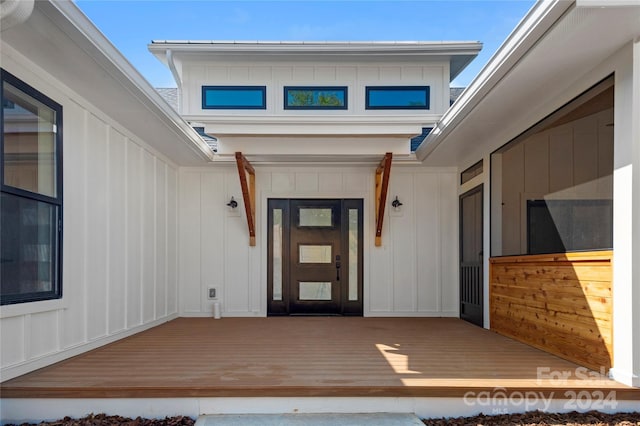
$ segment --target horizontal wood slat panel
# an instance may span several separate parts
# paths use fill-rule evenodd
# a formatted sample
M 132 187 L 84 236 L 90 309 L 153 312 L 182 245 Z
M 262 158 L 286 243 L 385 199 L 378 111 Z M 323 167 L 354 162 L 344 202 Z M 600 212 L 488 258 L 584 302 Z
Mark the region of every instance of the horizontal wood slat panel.
M 565 292 L 548 290 L 541 289 L 537 282 L 531 282 L 531 287 L 527 288 L 508 286 L 495 286 L 496 296 L 505 294 L 504 298 L 514 299 L 523 306 L 528 306 L 530 302 L 544 303 L 549 311 L 560 310 L 564 311 L 573 308 L 578 312 L 588 311 L 607 314 L 611 312 L 611 308 L 612 300 L 611 296 L 605 297 L 599 295 L 593 296 L 584 293 L 581 295 L 570 295 Z M 555 309 L 550 308 L 550 305 L 558 305 Z
M 490 259 L 490 321 L 492 330 L 557 355 L 581 365 L 597 370 L 601 367 L 611 368 L 613 356 L 612 331 L 612 251 L 595 252 L 503 257 Z
M 540 289 L 545 292 L 549 291 L 560 294 L 577 295 L 589 294 L 593 296 L 609 297 L 611 294 L 611 282 L 597 282 L 569 280 L 553 280 L 539 279 L 537 282 Z M 529 289 L 529 284 L 524 280 L 516 280 L 498 276 L 493 284 L 498 287 L 502 286 L 512 288 L 516 288 Z
M 496 320 L 505 324 L 501 329 L 501 334 L 519 340 L 522 333 L 527 333 L 530 335 L 527 344 L 551 353 L 561 353 L 563 358 L 567 359 L 572 358 L 583 358 L 587 352 L 589 356 L 588 360 L 581 364 L 593 370 L 598 370 L 608 362 L 609 355 L 604 346 L 595 339 L 586 339 L 577 337 L 573 333 L 551 328 L 539 323 L 531 322 L 514 322 L 511 316 L 503 316 L 496 314 Z
M 562 398 L 566 390 L 616 391 L 617 399 L 640 400 L 640 389 L 629 388 L 604 377 L 596 381 L 586 381 L 575 374 L 578 365 L 458 319 L 449 318 L 274 317 L 270 318 L 181 318 L 98 349 L 1 384 L 0 389 L 3 398 L 98 398 L 324 396 L 348 397 L 367 396 L 463 397 L 470 391 L 493 391 L 497 386 L 511 392 L 535 391 L 542 395 Z M 538 368 L 549 371 L 570 373 L 566 381 L 540 378 Z M 579 350 L 591 350 L 584 344 Z
M 548 332 L 552 334 L 556 331 L 560 333 L 570 333 L 570 336 L 564 339 L 566 341 L 575 339 L 581 342 L 583 341 L 583 337 L 575 337 L 587 335 L 590 336 L 590 340 L 601 340 L 610 345 L 612 342 L 612 336 L 608 332 L 610 327 L 604 328 L 605 334 L 603 335 L 600 329 L 593 322 L 589 324 L 585 321 L 578 321 L 569 319 L 546 315 L 544 311 L 540 310 L 509 309 L 495 308 L 496 318 L 500 316 L 511 319 L 511 321 L 516 320 L 516 325 L 523 324 L 532 325 L 544 332 Z M 598 347 L 605 349 L 602 345 Z
M 611 281 L 611 277 L 609 271 L 599 268 L 610 264 L 598 261 L 585 265 L 584 261 L 577 262 L 573 264 L 562 262 L 552 266 L 547 263 L 539 263 L 542 261 L 536 261 L 537 263 L 526 264 L 521 262 L 515 263 L 509 265 L 499 264 L 495 264 L 496 276 L 504 279 L 527 280 L 532 277 L 536 277 L 536 279 L 546 279 L 560 281 L 593 281 L 606 283 Z M 576 269 L 576 265 L 581 266 Z

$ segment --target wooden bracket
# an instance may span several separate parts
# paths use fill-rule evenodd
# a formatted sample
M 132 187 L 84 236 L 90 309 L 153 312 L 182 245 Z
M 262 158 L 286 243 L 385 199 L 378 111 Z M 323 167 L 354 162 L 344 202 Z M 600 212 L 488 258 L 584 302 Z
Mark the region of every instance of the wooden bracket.
M 255 171 L 253 167 L 241 152 L 236 152 L 235 155 L 242 193 L 248 225 L 249 235 L 249 246 L 256 246 L 255 227 Z
M 384 157 L 376 170 L 375 188 L 376 194 L 376 225 L 375 246 L 382 246 L 382 239 L 381 239 L 385 207 L 387 196 L 392 158 L 392 153 L 386 153 Z

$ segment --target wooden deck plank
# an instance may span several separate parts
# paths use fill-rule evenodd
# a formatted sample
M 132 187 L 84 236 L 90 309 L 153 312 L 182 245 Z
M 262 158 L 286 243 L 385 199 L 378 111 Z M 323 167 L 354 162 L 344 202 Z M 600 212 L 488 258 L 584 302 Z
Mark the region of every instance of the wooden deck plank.
M 640 400 L 640 390 L 626 387 L 606 378 L 588 382 L 576 376 L 577 365 L 510 339 L 453 318 L 360 318 L 338 317 L 290 317 L 286 318 L 181 318 L 98 349 L 3 383 L 0 389 L 3 398 L 124 398 L 256 396 L 386 396 L 461 397 L 467 392 L 499 387 L 514 391 L 536 390 L 546 395 L 558 395 L 567 390 L 615 390 L 619 399 Z M 573 375 L 565 381 L 538 378 L 538 367 L 554 372 L 567 372 Z

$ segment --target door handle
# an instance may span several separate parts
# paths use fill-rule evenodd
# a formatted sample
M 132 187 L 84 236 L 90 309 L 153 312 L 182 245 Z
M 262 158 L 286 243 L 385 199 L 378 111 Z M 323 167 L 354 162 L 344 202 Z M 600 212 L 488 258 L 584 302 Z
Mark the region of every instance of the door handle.
M 340 281 L 340 274 L 341 262 L 336 262 L 336 275 L 337 273 L 336 280 L 339 281 Z

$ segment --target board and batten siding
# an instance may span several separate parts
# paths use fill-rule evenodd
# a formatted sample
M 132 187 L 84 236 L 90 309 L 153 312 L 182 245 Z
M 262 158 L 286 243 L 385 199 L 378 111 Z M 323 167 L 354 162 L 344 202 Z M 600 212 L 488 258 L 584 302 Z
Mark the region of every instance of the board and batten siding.
M 207 168 L 181 168 L 179 180 L 179 213 L 180 315 L 185 316 L 212 316 L 214 303 L 220 303 L 223 316 L 266 316 L 267 249 L 266 234 L 266 211 L 268 198 L 363 198 L 364 205 L 364 314 L 368 316 L 458 316 L 458 276 L 457 268 L 458 232 L 456 186 L 456 170 L 392 166 L 388 203 L 382 237 L 383 247 L 374 247 L 375 220 L 374 201 L 375 167 L 282 167 L 256 166 L 256 227 L 257 245 L 250 248 L 247 226 L 237 170 L 234 166 L 217 166 Z M 394 211 L 390 204 L 396 194 L 404 205 L 399 211 Z M 238 208 L 232 209 L 226 206 L 232 196 L 239 202 Z M 208 288 L 216 288 L 217 299 L 208 299 Z
M 492 330 L 592 369 L 611 368 L 613 360 L 612 251 L 574 252 L 573 253 L 499 257 L 490 259 L 490 322 Z
M 296 116 L 317 115 L 317 111 L 293 111 L 283 109 L 284 99 L 283 86 L 348 86 L 348 110 L 321 111 L 323 116 L 379 115 L 383 116 L 406 115 L 408 111 L 396 110 L 365 110 L 365 86 L 386 85 L 430 86 L 430 107 L 428 111 L 421 111 L 422 115 L 436 114 L 429 119 L 438 118 L 449 106 L 449 60 L 422 65 L 411 63 L 374 63 L 364 65 L 353 62 L 333 65 L 326 62 L 309 62 L 303 65 L 294 63 L 266 61 L 257 65 L 253 57 L 251 63 L 244 61 L 230 62 L 218 60 L 210 63 L 194 63 L 185 62 L 182 66 L 185 84 L 182 93 L 182 114 L 186 116 L 209 115 L 230 115 L 228 110 L 202 110 L 201 87 L 209 85 L 257 85 L 266 86 L 266 110 L 242 110 L 242 115 L 292 115 Z
M 3 58 L 3 67 L 63 106 L 63 280 L 63 298 L 59 300 L 3 306 L 0 325 L 2 381 L 111 342 L 176 317 L 178 312 L 177 267 L 177 167 L 144 142 L 69 89 L 35 67 L 26 67 L 9 57 Z

